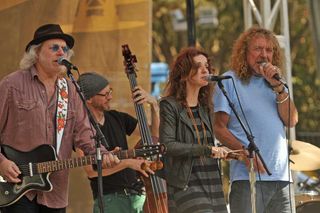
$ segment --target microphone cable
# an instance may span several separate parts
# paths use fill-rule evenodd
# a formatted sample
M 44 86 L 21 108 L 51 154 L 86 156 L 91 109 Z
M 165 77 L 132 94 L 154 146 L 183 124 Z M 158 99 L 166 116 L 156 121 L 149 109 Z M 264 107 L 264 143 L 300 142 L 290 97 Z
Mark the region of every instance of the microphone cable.
M 285 133 L 287 146 L 288 147 L 287 152 L 287 163 L 288 173 L 289 191 L 289 195 L 290 201 L 289 199 L 290 205 L 290 209 L 291 213 L 293 212 L 292 205 L 292 192 L 291 181 L 290 181 L 292 178 L 292 184 L 293 182 L 293 176 L 291 175 L 290 160 L 290 154 L 293 148 L 292 149 L 291 136 L 290 128 L 291 124 L 291 101 L 290 91 L 289 87 L 286 82 L 282 80 L 282 78 L 278 75 L 277 75 L 273 77 L 275 78 L 281 82 L 284 87 L 287 88 L 288 92 L 288 115 L 287 122 L 288 124 L 288 128 L 287 126 L 286 129 Z M 261 65 L 262 66 L 264 67 L 266 64 L 266 62 L 262 62 Z M 260 174 L 259 172 L 259 176 L 260 178 Z
M 287 121 L 288 125 L 286 128 L 286 132 L 287 148 L 287 163 L 288 173 L 289 191 L 289 197 L 290 209 L 291 213 L 293 212 L 293 208 L 292 199 L 294 199 L 294 195 L 292 193 L 291 180 L 292 178 L 292 186 L 294 186 L 293 176 L 292 176 L 290 164 L 290 152 L 293 150 L 291 142 L 290 144 L 291 139 L 291 135 L 290 130 L 291 122 L 291 100 L 290 91 L 289 87 L 286 87 L 288 91 L 288 114 Z
M 240 109 L 242 116 L 244 119 L 247 127 L 251 136 L 254 138 L 253 134 L 247 119 L 245 114 L 241 103 L 239 97 L 239 95 L 234 82 L 234 79 L 232 78 L 233 87 L 235 92 Z M 265 209 L 266 207 L 263 190 L 262 191 L 262 186 L 259 186 L 262 198 L 262 203 Z M 257 170 L 258 176 L 258 180 L 261 181 L 261 174 L 259 170 Z M 256 165 L 258 165 L 258 160 L 259 156 L 255 154 L 256 158 Z M 257 183 L 255 186 L 257 191 Z M 250 179 L 249 181 L 249 186 L 250 184 Z M 250 146 L 250 143 L 249 144 Z

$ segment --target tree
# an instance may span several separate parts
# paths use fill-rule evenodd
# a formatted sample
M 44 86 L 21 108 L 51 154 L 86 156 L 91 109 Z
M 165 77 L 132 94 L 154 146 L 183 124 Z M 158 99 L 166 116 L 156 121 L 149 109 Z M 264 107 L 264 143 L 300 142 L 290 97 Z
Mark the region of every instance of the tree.
M 297 133 L 306 131 L 313 132 L 319 132 L 320 126 L 320 92 L 319 90 L 320 82 L 317 76 L 315 61 L 315 54 L 313 46 L 309 21 L 309 14 L 307 4 L 307 0 L 288 0 L 289 21 L 292 68 L 293 90 L 294 98 L 299 114 L 299 122 L 295 129 Z M 197 41 L 197 46 L 201 47 L 211 56 L 214 67 L 222 73 L 228 69 L 229 59 L 233 42 L 244 29 L 242 1 L 227 0 L 221 1 L 195 0 L 195 16 L 199 18 L 198 9 L 201 6 L 215 7 L 218 12 L 218 19 L 219 23 L 216 27 L 206 28 L 200 25 L 196 25 Z M 154 61 L 167 62 L 169 65 L 178 51 L 183 47 L 187 46 L 187 35 L 186 31 L 181 31 L 175 32 L 172 25 L 170 12 L 175 9 L 181 9 L 185 15 L 186 7 L 185 0 L 165 0 L 153 1 L 153 49 L 152 53 Z

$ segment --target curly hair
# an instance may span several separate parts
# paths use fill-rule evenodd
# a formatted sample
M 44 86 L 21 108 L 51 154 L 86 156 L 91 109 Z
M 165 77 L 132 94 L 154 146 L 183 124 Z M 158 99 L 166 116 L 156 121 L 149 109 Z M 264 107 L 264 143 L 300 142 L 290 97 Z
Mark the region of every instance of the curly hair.
M 171 64 L 171 70 L 169 74 L 169 79 L 165 88 L 165 97 L 171 96 L 175 97 L 182 105 L 187 106 L 186 96 L 187 98 L 186 89 L 186 81 L 188 77 L 191 77 L 197 74 L 197 66 L 193 58 L 199 55 L 202 55 L 206 57 L 208 61 L 208 66 L 209 73 L 213 73 L 214 69 L 211 68 L 210 61 L 207 54 L 201 50 L 194 47 L 189 47 L 181 50 L 177 56 L 175 61 Z M 213 103 L 212 104 L 213 84 L 209 84 L 201 88 L 199 92 L 198 100 L 201 105 L 208 107 L 211 111 Z
M 248 68 L 247 58 L 248 48 L 249 45 L 253 38 L 262 37 L 266 39 L 272 43 L 273 52 L 273 56 L 272 63 L 276 66 L 282 68 L 282 55 L 281 51 L 280 46 L 277 39 L 274 34 L 270 31 L 266 29 L 259 27 L 255 26 L 250 28 L 239 36 L 239 37 L 235 42 L 233 46 L 231 58 L 231 62 L 230 66 L 241 80 L 248 81 L 253 74 Z

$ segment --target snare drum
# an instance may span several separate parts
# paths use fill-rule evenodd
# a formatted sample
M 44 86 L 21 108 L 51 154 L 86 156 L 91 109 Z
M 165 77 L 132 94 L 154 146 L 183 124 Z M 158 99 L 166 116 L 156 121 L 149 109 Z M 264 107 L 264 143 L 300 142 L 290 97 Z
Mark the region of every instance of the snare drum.
M 320 195 L 313 193 L 306 193 L 304 194 L 300 194 L 295 196 L 296 208 L 296 213 L 319 213 L 320 211 Z

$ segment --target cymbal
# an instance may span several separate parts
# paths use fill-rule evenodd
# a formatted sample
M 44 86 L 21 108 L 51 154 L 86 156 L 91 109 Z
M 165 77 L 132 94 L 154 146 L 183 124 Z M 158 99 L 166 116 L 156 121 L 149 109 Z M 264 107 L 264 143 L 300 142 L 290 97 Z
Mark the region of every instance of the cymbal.
M 320 168 L 320 148 L 317 147 L 309 143 L 304 142 L 295 140 L 297 141 L 292 141 L 292 151 L 290 155 L 290 158 L 294 163 L 291 162 L 291 168 L 292 170 L 301 171 L 309 171 L 316 170 Z

